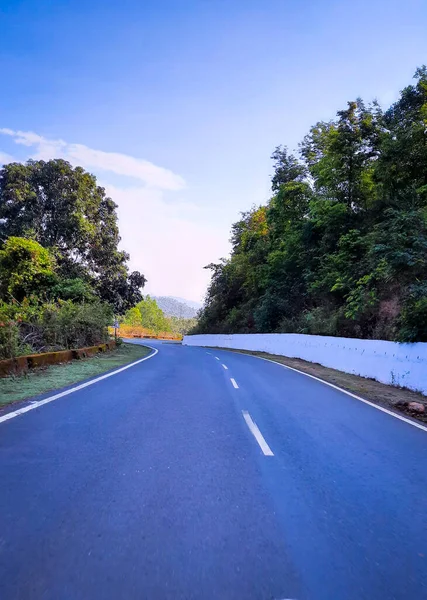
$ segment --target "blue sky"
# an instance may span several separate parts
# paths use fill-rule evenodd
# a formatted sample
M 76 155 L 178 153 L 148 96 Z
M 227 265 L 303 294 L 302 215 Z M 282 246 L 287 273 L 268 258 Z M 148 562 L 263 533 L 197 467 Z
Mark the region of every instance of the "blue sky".
M 131 266 L 144 272 L 149 281 L 147 291 L 154 294 L 173 295 L 199 300 L 203 296 L 209 276 L 201 267 L 227 254 L 230 225 L 242 211 L 269 199 L 270 156 L 275 146 L 283 143 L 294 149 L 313 123 L 331 118 L 347 101 L 360 96 L 369 101 L 376 97 L 387 106 L 410 81 L 417 66 L 427 62 L 427 3 L 423 0 L 394 1 L 260 0 L 156 0 L 88 1 L 0 0 L 0 62 L 1 66 L 0 127 L 10 131 L 0 137 L 0 160 L 61 156 L 94 172 L 118 205 L 123 247 L 131 253 Z

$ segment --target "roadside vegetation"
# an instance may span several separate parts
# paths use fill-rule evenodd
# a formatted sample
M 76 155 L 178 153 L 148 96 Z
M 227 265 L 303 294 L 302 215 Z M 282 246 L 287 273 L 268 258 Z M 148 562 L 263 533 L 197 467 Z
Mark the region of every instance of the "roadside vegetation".
M 414 83 L 403 90 L 398 100 L 385 112 L 376 101 L 368 106 L 360 99 L 350 102 L 332 121 L 316 123 L 301 142 L 298 157 L 291 154 L 281 145 L 273 153 L 272 197 L 266 204 L 249 210 L 232 227 L 232 256 L 210 266 L 212 277 L 202 312 L 193 333 L 274 332 L 291 332 L 410 342 L 427 341 L 427 68 L 423 67 L 416 71 Z
M 182 318 L 171 316 L 167 316 L 158 305 L 155 299 L 147 295 L 138 304 L 127 311 L 119 321 L 121 325 L 144 329 L 149 333 L 153 333 L 157 335 L 168 334 L 179 336 L 186 334 L 192 328 L 196 326 L 197 320 L 194 318 Z
M 112 324 L 114 315 L 121 315 L 141 300 L 145 277 L 136 271 L 129 273 L 127 265 L 129 255 L 118 249 L 120 238 L 117 223 L 116 205 L 97 184 L 96 178 L 79 167 L 75 168 L 65 161 L 60 159 L 48 161 L 30 161 L 26 164 L 12 163 L 5 165 L 0 172 L 0 359 L 12 358 L 20 355 L 93 345 L 108 339 L 108 325 Z
M 93 357 L 74 361 L 59 365 L 54 365 L 41 369 L 30 370 L 27 374 L 17 377 L 11 377 L 0 379 L 0 408 L 12 402 L 35 397 L 44 393 L 80 382 L 126 364 L 147 356 L 152 351 L 145 346 L 134 344 L 120 344 L 116 349 L 99 354 Z

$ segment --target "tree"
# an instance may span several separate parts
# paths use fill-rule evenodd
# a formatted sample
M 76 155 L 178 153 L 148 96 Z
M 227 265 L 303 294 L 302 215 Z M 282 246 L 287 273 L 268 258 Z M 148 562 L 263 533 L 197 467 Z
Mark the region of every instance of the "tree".
M 57 263 L 58 275 L 65 279 L 80 278 L 89 283 L 100 298 L 112 304 L 117 312 L 123 312 L 142 298 L 140 291 L 145 283 L 145 277 L 136 271 L 129 276 L 127 265 L 129 257 L 125 252 L 118 250 L 120 240 L 117 222 L 116 205 L 105 193 L 104 189 L 97 185 L 96 178 L 79 167 L 74 168 L 64 160 L 56 159 L 48 161 L 30 161 L 26 164 L 12 163 L 4 166 L 0 171 L 0 243 L 12 236 L 31 238 L 55 254 Z
M 326 199 L 335 200 L 344 204 L 352 211 L 368 209 L 368 203 L 372 196 L 373 186 L 372 178 L 374 165 L 378 155 L 378 148 L 380 137 L 380 124 L 382 116 L 379 106 L 375 103 L 367 109 L 361 99 L 348 103 L 348 108 L 337 112 L 338 119 L 334 122 L 319 122 L 312 128 L 301 144 L 301 153 L 307 164 L 314 182 L 315 190 Z
M 137 305 L 126 312 L 123 319 L 123 324 L 128 325 L 136 326 L 138 325 L 156 332 L 167 332 L 171 331 L 171 324 L 157 304 L 156 300 L 148 295 L 143 299 Z
M 383 122 L 382 145 L 377 174 L 382 203 L 388 206 L 404 208 L 410 204 L 412 208 L 419 207 L 427 205 L 427 66 L 417 69 L 414 77 L 418 83 L 406 87 L 402 92 L 399 100 L 395 103 L 385 112 Z
M 290 154 L 285 146 L 279 146 L 275 148 L 271 158 L 274 162 L 274 174 L 272 177 L 272 191 L 277 192 L 282 184 L 285 184 L 293 181 L 298 182 L 304 181 L 308 175 L 307 167 L 299 161 L 294 155 Z
M 126 312 L 123 318 L 123 323 L 127 325 L 134 326 L 142 326 L 142 322 L 141 313 L 139 309 L 135 306 L 136 307 L 131 308 L 127 311 Z

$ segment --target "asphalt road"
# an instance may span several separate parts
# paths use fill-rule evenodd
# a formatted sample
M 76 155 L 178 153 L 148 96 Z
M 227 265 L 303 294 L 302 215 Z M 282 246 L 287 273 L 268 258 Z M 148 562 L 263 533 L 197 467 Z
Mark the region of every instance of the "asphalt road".
M 427 433 L 316 381 L 272 363 L 233 353 L 150 341 L 160 349 L 156 356 L 120 373 L 0 424 L 0 600 L 176 599 L 417 600 L 427 599 Z

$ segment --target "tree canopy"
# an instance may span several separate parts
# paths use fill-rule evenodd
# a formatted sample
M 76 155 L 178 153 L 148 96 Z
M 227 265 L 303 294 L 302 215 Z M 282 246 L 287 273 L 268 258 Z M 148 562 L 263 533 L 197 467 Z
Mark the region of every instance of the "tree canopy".
M 147 295 L 135 306 L 126 312 L 122 320 L 124 325 L 140 326 L 155 332 L 155 333 L 172 331 L 170 322 L 157 304 L 156 300 Z
M 9 163 L 0 170 L 0 244 L 5 244 L 10 237 L 33 240 L 49 251 L 55 259 L 56 273 L 61 280 L 79 280 L 89 285 L 100 299 L 112 305 L 116 312 L 122 313 L 142 299 L 141 290 L 145 283 L 145 277 L 138 272 L 129 273 L 127 265 L 129 257 L 127 253 L 117 248 L 120 241 L 115 203 L 105 193 L 105 189 L 97 185 L 96 178 L 79 167 L 74 168 L 64 160 L 57 159 L 48 161 L 29 161 L 25 164 Z
M 409 341 L 427 341 L 427 70 L 424 66 L 416 71 L 415 82 L 404 89 L 396 103 L 384 112 L 376 102 L 366 106 L 360 98 L 350 102 L 331 122 L 320 122 L 313 126 L 300 145 L 299 156 L 291 155 L 285 146 L 278 146 L 273 153 L 272 197 L 265 206 L 253 207 L 232 226 L 232 252 L 230 257 L 208 267 L 213 274 L 196 332 L 294 332 Z

